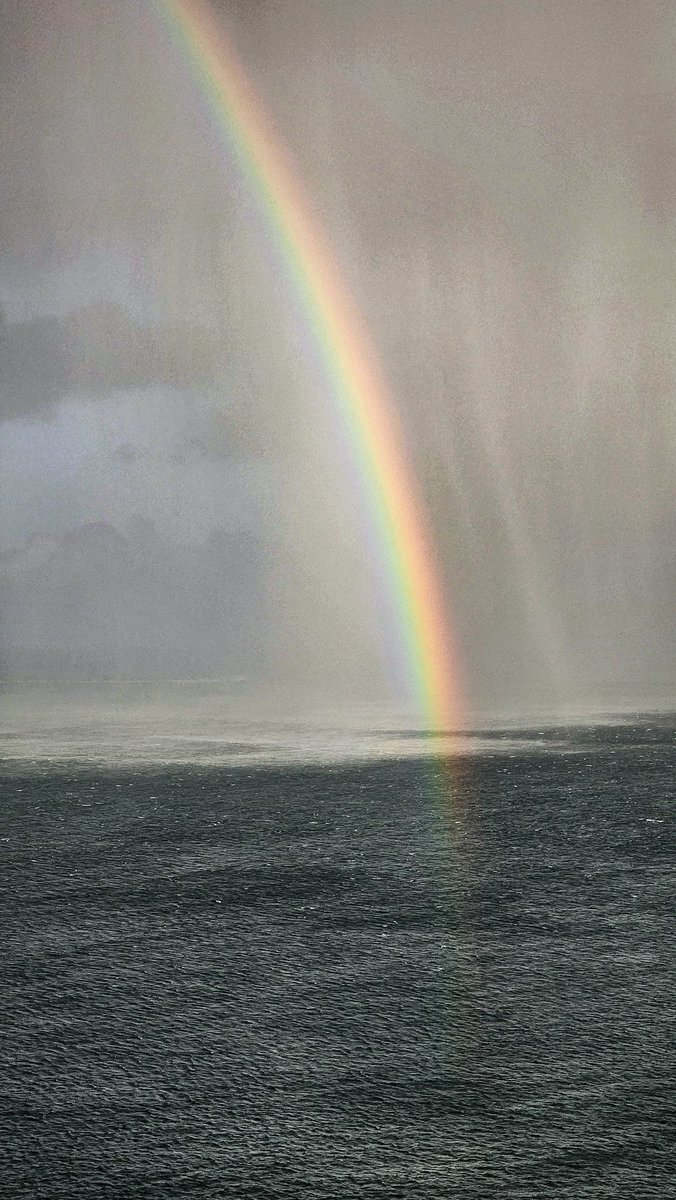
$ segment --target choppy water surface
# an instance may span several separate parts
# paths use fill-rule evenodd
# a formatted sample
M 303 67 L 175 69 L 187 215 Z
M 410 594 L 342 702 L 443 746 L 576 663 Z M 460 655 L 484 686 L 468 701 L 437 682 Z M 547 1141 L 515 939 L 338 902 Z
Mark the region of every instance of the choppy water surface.
M 2 1144 L 0 1195 L 10 1197 L 366 1197 L 663 1198 L 675 1194 L 671 1172 L 674 1123 L 673 824 L 675 721 L 657 718 L 620 724 L 483 736 L 472 754 L 457 752 L 449 779 L 442 782 L 416 757 L 314 763 L 184 760 L 158 766 L 159 752 L 119 769 L 80 755 L 28 755 L 9 737 L 2 779 Z

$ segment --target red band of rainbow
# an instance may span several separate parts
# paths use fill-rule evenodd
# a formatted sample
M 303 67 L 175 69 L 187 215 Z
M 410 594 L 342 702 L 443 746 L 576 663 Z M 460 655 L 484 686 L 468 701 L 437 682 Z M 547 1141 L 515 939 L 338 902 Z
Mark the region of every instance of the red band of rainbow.
M 362 319 L 340 279 L 332 255 L 232 43 L 206 0 L 152 0 L 178 49 L 187 60 L 211 120 L 259 208 L 308 327 L 363 486 L 381 560 L 376 569 L 384 571 L 401 638 L 413 696 L 428 730 L 444 731 L 457 727 L 460 714 L 458 662 L 453 654 L 442 581 L 425 512 L 405 448 L 396 406 L 388 390 Z

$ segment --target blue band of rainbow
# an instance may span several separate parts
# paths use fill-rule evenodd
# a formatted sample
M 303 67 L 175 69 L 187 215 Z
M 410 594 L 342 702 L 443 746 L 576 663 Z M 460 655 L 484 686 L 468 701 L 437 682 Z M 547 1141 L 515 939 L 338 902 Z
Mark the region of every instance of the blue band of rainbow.
M 456 728 L 460 717 L 458 664 L 453 653 L 443 586 L 424 509 L 407 454 L 396 407 L 386 385 L 363 321 L 339 277 L 333 257 L 231 41 L 206 0 L 151 0 L 190 71 L 230 161 L 235 161 L 286 274 L 316 350 L 361 481 L 380 559 L 375 569 L 384 574 L 402 640 L 411 690 L 425 724 L 430 731 Z

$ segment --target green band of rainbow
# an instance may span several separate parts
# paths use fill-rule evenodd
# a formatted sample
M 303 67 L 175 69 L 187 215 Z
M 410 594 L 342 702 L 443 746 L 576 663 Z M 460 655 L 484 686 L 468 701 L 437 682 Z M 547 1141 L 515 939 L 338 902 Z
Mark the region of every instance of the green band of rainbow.
M 332 256 L 233 46 L 206 0 L 152 0 L 189 67 L 230 158 L 235 158 L 246 185 L 260 207 L 318 353 L 366 495 L 369 512 L 400 631 L 413 694 L 428 729 L 439 730 L 454 728 L 459 718 L 458 669 L 451 648 L 442 584 L 425 515 L 406 453 L 396 407 L 389 394 L 361 318 L 338 275 Z

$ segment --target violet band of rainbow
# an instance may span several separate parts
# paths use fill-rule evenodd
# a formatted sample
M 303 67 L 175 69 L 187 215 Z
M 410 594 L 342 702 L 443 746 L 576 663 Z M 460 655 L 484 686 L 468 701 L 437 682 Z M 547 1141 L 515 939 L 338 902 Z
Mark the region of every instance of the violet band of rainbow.
M 246 188 L 257 205 L 311 337 L 360 480 L 379 559 L 373 568 L 383 575 L 403 646 L 409 685 L 422 720 L 429 732 L 456 729 L 461 717 L 459 665 L 451 637 L 443 579 L 437 560 L 428 520 L 405 444 L 399 417 L 362 318 L 339 275 L 332 253 L 305 197 L 299 181 L 231 41 L 207 0 L 150 0 L 185 62 L 230 160 L 235 160 Z

